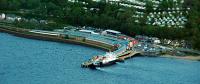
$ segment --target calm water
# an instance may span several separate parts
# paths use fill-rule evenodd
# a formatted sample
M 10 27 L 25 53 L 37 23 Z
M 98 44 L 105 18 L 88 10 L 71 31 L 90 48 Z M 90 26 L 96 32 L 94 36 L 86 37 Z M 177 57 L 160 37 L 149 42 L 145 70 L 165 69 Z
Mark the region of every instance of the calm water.
M 46 41 L 43 41 L 28 39 L 12 36 L 8 34 L 0 33 L 0 84 L 200 84 L 200 62 L 183 60 L 162 58 L 139 57 L 128 60 L 124 63 L 119 63 L 113 66 L 104 68 L 99 68 L 96 70 L 81 68 L 80 64 L 94 55 L 105 53 L 104 51 L 98 49 L 76 45 L 59 43 Z

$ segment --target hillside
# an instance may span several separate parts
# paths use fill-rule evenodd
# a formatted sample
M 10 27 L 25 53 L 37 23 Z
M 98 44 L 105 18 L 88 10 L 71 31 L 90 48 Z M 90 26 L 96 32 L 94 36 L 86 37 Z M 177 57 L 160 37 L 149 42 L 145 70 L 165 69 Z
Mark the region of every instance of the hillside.
M 15 0 L 0 0 L 0 13 L 13 14 L 24 17 L 29 19 L 33 18 L 37 20 L 47 20 L 53 22 L 45 25 L 40 25 L 34 23 L 30 23 L 25 21 L 14 22 L 14 25 L 21 27 L 30 28 L 36 28 L 40 27 L 43 29 L 50 30 L 58 27 L 61 28 L 67 24 L 77 26 L 89 26 L 97 28 L 110 29 L 118 30 L 128 35 L 133 36 L 137 34 L 144 35 L 153 36 L 161 38 L 176 39 L 184 39 L 190 41 L 195 49 L 200 49 L 200 45 L 197 43 L 200 43 L 200 1 L 198 0 L 68 0 L 70 1 L 64 0 L 19 0 L 21 1 Z M 44 26 L 45 28 L 41 27 Z

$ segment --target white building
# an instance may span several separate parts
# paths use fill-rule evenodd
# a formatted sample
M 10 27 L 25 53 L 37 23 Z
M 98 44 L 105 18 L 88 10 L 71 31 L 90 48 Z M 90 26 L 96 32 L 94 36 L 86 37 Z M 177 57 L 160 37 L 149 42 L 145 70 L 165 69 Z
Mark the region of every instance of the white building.
M 103 35 L 117 35 L 121 34 L 121 32 L 113 30 L 106 30 L 101 33 Z
M 80 32 L 92 34 L 100 34 L 98 33 L 97 33 L 91 30 L 79 30 Z
M 5 14 L 3 12 L 0 16 L 0 20 L 2 20 L 6 18 Z

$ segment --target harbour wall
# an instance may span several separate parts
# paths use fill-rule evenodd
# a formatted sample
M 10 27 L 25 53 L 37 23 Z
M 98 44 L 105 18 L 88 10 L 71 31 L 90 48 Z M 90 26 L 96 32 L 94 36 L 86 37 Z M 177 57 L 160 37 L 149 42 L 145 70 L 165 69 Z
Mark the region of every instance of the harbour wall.
M 77 38 L 69 38 L 67 39 L 63 37 L 59 36 L 46 35 L 42 34 L 38 34 L 29 32 L 30 31 L 29 29 L 25 29 L 13 27 L 7 26 L 1 26 L 0 24 L 0 32 L 4 32 L 7 33 L 20 37 L 35 39 L 41 40 L 52 41 L 65 43 L 69 43 L 74 44 L 87 46 L 101 49 L 107 51 L 113 51 L 115 50 L 113 46 L 111 45 L 110 45 L 103 43 L 91 40 L 84 39 L 84 40 Z

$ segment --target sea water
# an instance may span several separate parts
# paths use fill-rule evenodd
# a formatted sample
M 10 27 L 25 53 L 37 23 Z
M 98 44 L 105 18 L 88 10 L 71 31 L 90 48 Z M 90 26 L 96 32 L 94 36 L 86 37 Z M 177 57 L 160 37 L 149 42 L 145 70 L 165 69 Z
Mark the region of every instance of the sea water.
M 158 58 L 152 57 L 137 57 L 127 60 L 123 63 L 118 63 L 115 65 L 108 67 L 97 68 L 95 71 L 94 69 L 82 68 L 80 66 L 82 62 L 86 61 L 93 56 L 106 53 L 99 49 L 78 45 L 45 41 L 30 39 L 23 38 L 10 35 L 11 34 L 0 33 L 0 84 L 200 84 L 200 62 L 196 61 L 192 61 L 177 59 L 162 58 L 156 57 Z

